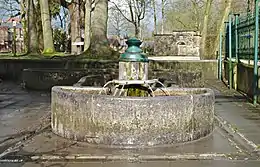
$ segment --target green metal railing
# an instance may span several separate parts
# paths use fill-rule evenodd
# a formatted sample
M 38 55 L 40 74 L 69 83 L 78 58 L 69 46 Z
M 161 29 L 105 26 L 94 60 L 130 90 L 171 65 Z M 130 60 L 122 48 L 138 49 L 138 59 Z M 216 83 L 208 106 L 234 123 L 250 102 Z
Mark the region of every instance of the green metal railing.
M 254 42 L 255 22 L 255 16 L 251 14 L 249 15 L 243 15 L 241 16 L 237 14 L 230 14 L 229 17 L 228 25 L 226 29 L 226 38 L 225 36 L 226 42 L 226 48 L 228 48 L 226 54 L 226 58 L 230 56 L 231 53 L 231 58 L 242 59 L 253 60 L 254 58 Z
M 253 103 L 256 104 L 257 100 L 258 78 L 258 61 L 259 57 L 258 53 L 259 47 L 259 5 L 259 0 L 255 0 L 255 10 L 253 14 L 249 11 L 245 14 L 230 14 L 226 25 L 226 29 L 224 34 L 225 38 L 225 58 L 228 62 L 229 77 L 228 78 L 229 88 L 232 89 L 232 81 L 233 77 L 232 70 L 232 62 L 238 62 L 243 59 L 243 60 L 254 61 L 254 77 L 253 88 L 254 92 Z M 219 79 L 222 79 L 222 41 L 222 33 L 220 34 L 219 55 Z

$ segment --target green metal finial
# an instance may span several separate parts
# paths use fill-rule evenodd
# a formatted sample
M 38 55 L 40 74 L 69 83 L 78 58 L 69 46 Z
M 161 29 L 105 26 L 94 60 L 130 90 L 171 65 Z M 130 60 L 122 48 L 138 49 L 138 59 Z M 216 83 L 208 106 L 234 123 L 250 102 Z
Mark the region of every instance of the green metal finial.
M 136 38 L 131 38 L 125 43 L 128 45 L 128 49 L 124 53 L 120 55 L 119 61 L 132 62 L 148 62 L 148 59 L 140 47 L 140 46 L 142 43 L 141 41 Z

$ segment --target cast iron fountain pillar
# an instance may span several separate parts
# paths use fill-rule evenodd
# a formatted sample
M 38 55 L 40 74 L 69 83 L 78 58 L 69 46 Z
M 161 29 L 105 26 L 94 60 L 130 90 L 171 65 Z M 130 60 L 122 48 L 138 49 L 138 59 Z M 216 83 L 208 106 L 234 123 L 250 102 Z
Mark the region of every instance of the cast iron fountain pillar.
M 128 49 L 124 52 L 126 53 L 121 54 L 119 61 L 119 80 L 148 80 L 148 59 L 140 47 L 140 46 L 142 42 L 139 40 L 135 38 L 131 38 L 125 43 L 128 45 Z

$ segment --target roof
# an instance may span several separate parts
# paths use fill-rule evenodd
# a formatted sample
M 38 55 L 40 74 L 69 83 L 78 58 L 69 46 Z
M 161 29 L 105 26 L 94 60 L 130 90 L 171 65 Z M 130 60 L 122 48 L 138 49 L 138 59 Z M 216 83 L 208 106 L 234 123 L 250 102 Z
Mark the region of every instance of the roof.
M 0 29 L 2 27 L 13 28 L 13 26 L 12 22 L 3 22 L 5 23 L 0 23 Z M 22 28 L 22 24 L 21 23 L 17 23 L 16 26 L 16 28 Z
M 12 23 L 14 21 L 18 22 L 17 23 L 21 21 L 21 19 L 17 17 L 12 17 L 8 19 L 7 18 L 6 22 L 11 22 Z

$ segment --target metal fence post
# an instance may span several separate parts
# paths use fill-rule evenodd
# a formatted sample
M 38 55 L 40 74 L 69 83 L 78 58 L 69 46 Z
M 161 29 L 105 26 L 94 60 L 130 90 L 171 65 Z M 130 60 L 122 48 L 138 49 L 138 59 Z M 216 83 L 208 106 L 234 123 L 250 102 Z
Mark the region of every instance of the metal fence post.
M 259 5 L 259 0 L 255 0 L 255 30 L 254 34 L 255 32 L 254 43 L 254 79 L 253 77 L 254 84 L 253 89 L 254 87 L 254 91 L 253 104 L 256 105 L 257 103 L 258 81 L 258 41 L 259 37 L 258 39 L 259 31 L 258 33 L 259 29 L 259 8 L 258 3 Z
M 234 14 L 235 16 L 235 49 L 236 61 L 237 63 L 239 58 L 238 55 L 238 18 L 239 14 Z
M 229 46 L 228 41 L 229 41 L 228 37 L 229 39 L 228 34 L 229 30 L 228 32 L 228 26 L 229 22 L 227 21 L 223 22 L 225 23 L 225 30 L 224 34 L 225 38 L 225 50 L 224 48 L 225 52 L 224 51 L 225 55 L 225 59 L 229 58 L 228 57 L 228 44 Z
M 222 32 L 220 32 L 219 37 L 220 40 L 219 45 L 219 66 L 218 69 L 219 67 L 218 73 L 219 71 L 218 79 L 221 80 L 222 80 Z
M 229 14 L 229 89 L 232 89 L 232 38 L 231 40 L 232 36 L 231 34 L 232 32 L 232 26 L 231 28 L 232 24 L 232 16 L 233 15 Z

